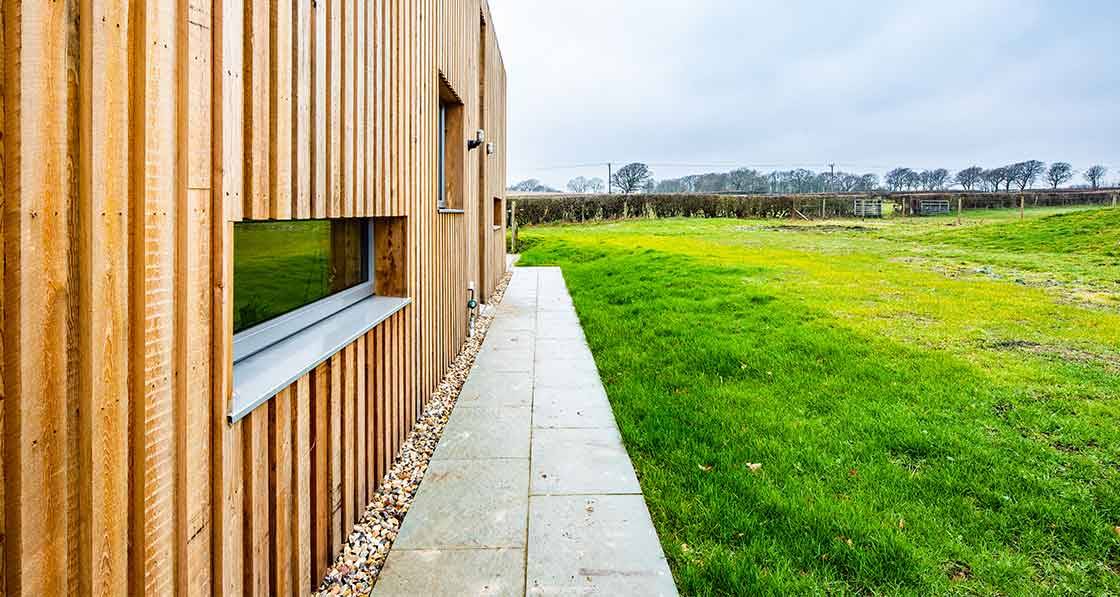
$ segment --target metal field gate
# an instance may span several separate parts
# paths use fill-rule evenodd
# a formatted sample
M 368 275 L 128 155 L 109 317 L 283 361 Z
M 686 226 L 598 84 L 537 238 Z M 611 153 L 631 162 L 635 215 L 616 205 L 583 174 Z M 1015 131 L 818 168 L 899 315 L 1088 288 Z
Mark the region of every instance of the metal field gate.
M 881 198 L 858 198 L 854 200 L 853 213 L 855 217 L 862 218 L 883 218 L 883 202 Z
M 924 215 L 922 216 L 949 214 L 951 210 L 950 201 L 946 199 L 922 199 L 919 203 L 918 215 Z

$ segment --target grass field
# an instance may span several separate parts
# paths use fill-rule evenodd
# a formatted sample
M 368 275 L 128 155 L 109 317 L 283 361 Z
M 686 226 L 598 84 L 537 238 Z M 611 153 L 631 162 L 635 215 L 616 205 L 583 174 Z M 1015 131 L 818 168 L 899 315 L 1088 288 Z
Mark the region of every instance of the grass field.
M 679 587 L 684 594 L 1120 594 L 1120 210 L 1037 210 L 1021 223 L 1016 212 L 970 212 L 960 227 L 953 218 L 818 222 L 668 220 L 525 229 L 522 265 L 562 266 Z

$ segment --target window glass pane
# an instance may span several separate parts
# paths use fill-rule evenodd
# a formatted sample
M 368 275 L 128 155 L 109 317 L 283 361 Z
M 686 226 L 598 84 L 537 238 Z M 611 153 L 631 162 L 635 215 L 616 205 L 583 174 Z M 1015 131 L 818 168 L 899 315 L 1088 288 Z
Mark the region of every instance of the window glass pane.
M 239 223 L 235 225 L 234 250 L 234 333 L 239 332 L 339 292 L 368 281 L 367 220 L 346 220 Z
M 442 209 L 447 207 L 446 194 L 446 147 L 447 125 L 447 105 L 441 101 L 440 106 L 440 119 L 438 143 L 438 189 L 439 193 L 438 200 L 438 207 Z

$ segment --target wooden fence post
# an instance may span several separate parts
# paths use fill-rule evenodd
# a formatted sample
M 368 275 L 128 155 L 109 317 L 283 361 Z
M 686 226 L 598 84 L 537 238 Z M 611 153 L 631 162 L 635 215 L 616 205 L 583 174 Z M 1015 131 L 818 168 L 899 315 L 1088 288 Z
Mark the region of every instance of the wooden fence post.
M 958 198 L 957 204 L 958 202 L 957 209 L 957 224 L 958 226 L 962 224 L 963 200 L 962 196 L 958 195 L 957 200 Z
M 825 219 L 826 215 L 826 198 L 822 197 L 821 204 L 821 220 Z
M 1020 219 L 1023 220 L 1025 219 L 1025 196 L 1022 194 L 1020 194 L 1019 200 L 1020 206 Z

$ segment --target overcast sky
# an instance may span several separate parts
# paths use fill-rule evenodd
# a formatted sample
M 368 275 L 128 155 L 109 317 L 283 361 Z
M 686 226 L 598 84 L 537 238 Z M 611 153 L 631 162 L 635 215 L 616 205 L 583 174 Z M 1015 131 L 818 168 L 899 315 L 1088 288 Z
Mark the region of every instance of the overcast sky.
M 1079 171 L 1097 161 L 1110 167 L 1109 181 L 1120 177 L 1120 0 L 964 0 L 859 2 L 763 0 L 489 0 L 509 77 L 510 182 L 534 177 L 559 188 L 575 175 L 606 175 L 605 163 L 648 162 L 658 179 L 749 165 L 764 170 L 803 167 L 824 171 L 832 161 L 843 171 L 880 173 L 895 166 L 960 169 L 974 163 L 988 167 L 1021 160 L 1070 161 Z M 603 167 L 569 168 L 599 162 Z

